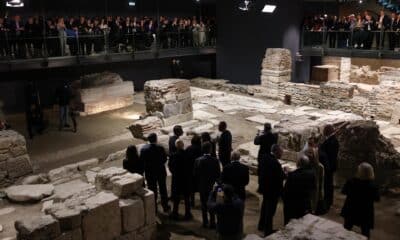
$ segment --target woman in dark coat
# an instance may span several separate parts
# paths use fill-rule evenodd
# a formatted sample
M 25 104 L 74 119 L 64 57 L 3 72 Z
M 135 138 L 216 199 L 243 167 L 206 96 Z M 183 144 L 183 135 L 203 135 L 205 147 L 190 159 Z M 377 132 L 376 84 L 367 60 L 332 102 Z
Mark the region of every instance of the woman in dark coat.
M 380 199 L 378 188 L 374 184 L 374 172 L 372 166 L 369 164 L 364 162 L 358 166 L 357 176 L 354 178 L 347 181 L 341 192 L 347 196 L 344 205 L 342 209 L 341 216 L 344 217 L 344 227 L 349 230 L 355 225 L 360 227 L 363 235 L 369 238 L 370 234 L 370 230 L 374 228 L 374 202 Z
M 131 145 L 127 148 L 126 153 L 126 157 L 123 161 L 123 168 L 127 170 L 127 171 L 131 173 L 135 173 L 139 174 L 143 176 L 144 174 L 144 163 L 139 157 L 138 152 L 136 146 L 132 145 Z
M 173 211 L 170 218 L 177 220 L 179 217 L 178 210 L 180 201 L 182 196 L 184 197 L 185 207 L 185 219 L 188 220 L 192 218 L 190 203 L 190 199 L 191 191 L 192 186 L 193 172 L 189 170 L 191 168 L 191 164 L 187 157 L 186 153 L 184 149 L 184 144 L 182 140 L 178 139 L 176 142 L 177 151 L 171 155 L 169 161 L 168 166 L 170 171 L 172 175 L 171 195 L 173 202 Z
M 202 149 L 201 140 L 200 136 L 196 135 L 194 135 L 191 140 L 191 145 L 188 147 L 186 149 L 187 160 L 189 161 L 188 165 L 189 165 L 188 171 L 194 172 L 194 167 L 196 159 L 197 159 L 202 156 Z M 191 189 L 191 207 L 194 207 L 195 203 L 195 192 L 197 192 L 195 181 L 194 174 L 192 174 L 192 185 L 190 191 Z
M 216 145 L 215 141 L 212 141 L 210 134 L 207 132 L 203 132 L 201 135 L 201 141 L 203 145 L 204 143 L 209 142 L 212 146 L 212 151 L 211 156 L 216 158 L 217 157 L 216 150 Z

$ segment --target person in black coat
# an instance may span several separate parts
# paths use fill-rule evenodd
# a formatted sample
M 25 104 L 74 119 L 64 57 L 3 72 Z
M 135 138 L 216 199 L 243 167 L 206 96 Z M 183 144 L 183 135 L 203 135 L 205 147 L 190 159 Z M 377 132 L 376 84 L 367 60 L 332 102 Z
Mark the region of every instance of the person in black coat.
M 249 168 L 243 164 L 239 162 L 240 158 L 240 154 L 238 152 L 234 152 L 232 155 L 232 162 L 225 166 L 222 173 L 221 178 L 222 183 L 231 185 L 234 189 L 236 195 L 243 201 L 245 201 L 246 197 L 246 192 L 245 188 L 249 183 Z
M 183 131 L 182 127 L 183 126 L 177 125 L 173 127 L 173 131 L 174 135 L 169 137 L 169 154 L 170 156 L 174 154 L 177 150 L 176 145 L 176 141 L 182 136 L 184 132 Z
M 143 159 L 142 159 L 139 157 L 137 149 L 135 145 L 129 145 L 126 151 L 126 157 L 123 161 L 123 168 L 129 172 L 132 173 L 136 173 L 141 175 L 144 176 L 144 164 Z
M 227 123 L 225 122 L 220 122 L 218 127 L 221 134 L 218 139 L 218 157 L 223 167 L 230 163 L 231 158 L 232 144 L 232 137 L 231 133 L 227 128 Z
M 151 133 L 148 137 L 149 144 L 145 145 L 141 150 L 140 159 L 144 162 L 144 166 L 145 178 L 149 189 L 154 192 L 155 197 L 155 201 L 157 204 L 158 191 L 158 187 L 160 192 L 161 198 L 161 204 L 163 208 L 164 212 L 169 212 L 170 208 L 168 205 L 168 197 L 166 184 L 166 180 L 167 172 L 166 174 L 165 164 L 167 161 L 167 155 L 165 149 L 161 146 L 157 144 L 157 136 L 155 133 Z
M 298 169 L 288 174 L 288 175 L 283 192 L 284 212 L 284 221 L 286 225 L 292 219 L 296 219 L 300 218 L 304 216 L 312 211 L 311 202 L 312 198 L 312 194 L 316 187 L 315 184 L 315 176 L 310 164 L 309 160 L 307 156 L 303 155 L 298 159 L 297 165 Z
M 197 159 L 202 156 L 202 152 L 201 139 L 198 135 L 194 135 L 191 140 L 191 144 L 186 150 L 187 161 L 188 161 L 190 166 L 187 170 L 188 172 L 189 170 L 192 175 L 192 179 L 191 181 L 192 185 L 191 194 L 191 206 L 194 207 L 195 203 L 195 192 L 199 191 L 196 187 L 195 180 L 193 173 L 194 168 L 196 159 Z
M 69 108 L 70 103 L 72 96 L 72 94 L 70 86 L 65 80 L 62 85 L 56 90 L 56 101 L 59 107 L 59 128 L 60 132 L 64 127 L 68 128 L 71 126 L 68 124 Z
M 207 142 L 208 142 L 212 145 L 211 156 L 215 158 L 217 157 L 216 150 L 216 145 L 215 140 L 214 142 L 211 138 L 211 135 L 207 132 L 203 132 L 201 135 L 201 141 L 202 145 Z
M 183 141 L 178 139 L 176 142 L 177 151 L 171 155 L 168 165 L 169 169 L 172 174 L 171 194 L 173 202 L 173 211 L 171 216 L 174 220 L 179 218 L 178 210 L 180 201 L 182 196 L 184 197 L 185 207 L 185 219 L 188 220 L 193 218 L 191 213 L 190 198 L 192 187 L 193 173 L 189 170 L 194 168 L 187 156 L 187 153 L 184 149 L 184 145 Z
M 260 146 L 258 153 L 257 162 L 258 160 L 258 166 L 263 166 L 262 160 L 266 158 L 262 155 L 270 155 L 271 153 L 271 147 L 275 144 L 277 144 L 278 139 L 278 135 L 271 133 L 272 127 L 270 123 L 265 123 L 264 126 L 264 131 L 260 132 L 260 130 L 254 140 L 254 144 Z M 259 167 L 257 172 L 259 177 L 259 185 L 260 183 L 260 175 L 261 177 L 260 170 L 263 167 Z
M 207 204 L 208 198 L 210 193 L 213 189 L 214 184 L 217 182 L 220 177 L 220 168 L 219 163 L 217 159 L 211 156 L 212 145 L 208 142 L 203 144 L 202 148 L 203 148 L 204 155 L 196 160 L 194 170 L 194 174 L 196 181 L 197 187 L 200 193 L 200 197 L 202 214 L 203 227 L 207 227 L 209 223 L 210 223 L 209 228 L 216 228 L 215 221 L 215 215 L 211 212 L 208 211 Z M 208 217 L 208 212 L 210 216 L 210 222 Z
M 335 135 L 335 131 L 333 125 L 327 125 L 324 129 L 323 133 L 326 140 L 320 145 L 319 150 L 319 155 L 321 164 L 323 165 L 325 170 L 324 185 L 324 194 L 325 192 L 324 199 L 326 208 L 329 209 L 333 203 L 334 193 L 334 174 L 337 169 L 338 161 L 339 143 Z
M 347 196 L 341 212 L 341 216 L 344 217 L 344 227 L 350 231 L 354 225 L 360 226 L 363 235 L 369 238 L 370 236 L 370 230 L 374 228 L 374 202 L 379 201 L 380 199 L 378 188 L 374 185 L 374 172 L 372 166 L 367 163 L 363 163 L 358 166 L 357 176 L 354 178 L 347 181 L 342 190 L 342 193 Z
M 258 227 L 259 230 L 264 232 L 266 236 L 270 235 L 273 231 L 273 218 L 275 214 L 279 198 L 281 197 L 282 193 L 283 186 L 283 182 L 285 178 L 285 174 L 279 161 L 282 156 L 283 150 L 279 145 L 273 145 L 271 149 L 271 156 L 264 155 L 265 160 L 260 173 L 262 173 L 261 178 L 259 189 L 261 194 L 263 195 L 263 199 Z
M 236 197 L 234 192 L 234 188 L 228 184 L 225 184 L 221 190 L 221 186 L 217 186 L 215 190 L 211 193 L 209 197 L 208 204 L 209 209 L 217 215 L 217 225 L 218 239 L 223 240 L 241 240 L 243 236 L 243 228 L 244 206 L 244 202 L 240 198 Z M 217 199 L 217 195 L 218 195 L 222 189 L 223 192 L 223 199 Z

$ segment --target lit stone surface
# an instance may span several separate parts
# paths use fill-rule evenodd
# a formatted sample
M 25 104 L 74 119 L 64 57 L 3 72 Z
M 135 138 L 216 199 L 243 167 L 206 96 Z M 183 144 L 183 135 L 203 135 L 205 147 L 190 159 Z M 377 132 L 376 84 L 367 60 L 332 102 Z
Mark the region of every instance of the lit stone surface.
M 10 200 L 17 202 L 31 202 L 40 201 L 40 200 L 53 194 L 54 190 L 54 186 L 50 184 L 38 184 L 34 185 L 19 185 L 8 187 L 5 191 L 5 192 Z
M 138 174 L 125 173 L 127 174 L 112 177 L 110 180 L 112 183 L 112 192 L 117 196 L 121 198 L 124 197 L 128 197 L 139 190 L 143 187 L 144 179 L 144 177 Z
M 18 239 L 30 239 L 34 240 L 47 239 L 55 239 L 61 235 L 60 225 L 58 221 L 52 217 L 48 215 L 42 215 L 44 216 L 30 217 L 24 218 L 24 220 L 18 221 L 15 222 L 15 227 L 18 232 Z
M 144 204 L 145 214 L 145 221 L 146 225 L 153 224 L 156 222 L 156 218 L 155 213 L 156 212 L 155 197 L 153 192 L 147 189 L 143 189 L 142 191 L 137 193 L 142 199 Z
M 122 225 L 122 231 L 125 233 L 131 232 L 136 230 L 144 226 L 145 222 L 145 216 L 144 205 L 143 201 L 139 198 L 135 197 L 137 198 L 129 199 L 121 199 L 119 203 L 120 209 L 121 209 Z
M 121 168 L 113 167 L 111 167 L 100 171 L 97 175 L 95 179 L 96 188 L 99 190 L 111 190 L 113 187 L 111 180 L 111 178 L 116 177 L 114 176 L 119 176 L 123 175 L 127 173 L 127 171 Z
M 162 119 L 165 126 L 173 125 L 175 124 L 193 119 L 193 111 L 191 93 L 190 86 L 190 82 L 186 80 L 178 79 L 165 79 L 161 80 L 146 81 L 144 88 L 147 114 L 161 113 L 163 117 Z

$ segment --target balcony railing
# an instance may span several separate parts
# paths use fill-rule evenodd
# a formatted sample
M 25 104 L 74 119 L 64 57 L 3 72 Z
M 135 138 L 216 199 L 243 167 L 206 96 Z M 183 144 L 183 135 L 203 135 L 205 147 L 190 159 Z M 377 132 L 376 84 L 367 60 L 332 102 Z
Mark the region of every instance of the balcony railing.
M 168 32 L 148 33 L 116 34 L 108 32 L 99 34 L 81 35 L 71 32 L 66 32 L 62 31 L 52 36 L 35 37 L 19 36 L 13 36 L 7 32 L 0 38 L 0 63 L 11 63 L 19 60 L 28 59 L 43 59 L 47 60 L 72 57 L 103 56 L 109 56 L 125 54 L 134 54 L 148 51 L 156 53 L 168 49 L 177 50 L 191 48 L 202 48 L 215 47 L 216 43 L 216 39 L 215 35 L 208 31 L 184 32 Z

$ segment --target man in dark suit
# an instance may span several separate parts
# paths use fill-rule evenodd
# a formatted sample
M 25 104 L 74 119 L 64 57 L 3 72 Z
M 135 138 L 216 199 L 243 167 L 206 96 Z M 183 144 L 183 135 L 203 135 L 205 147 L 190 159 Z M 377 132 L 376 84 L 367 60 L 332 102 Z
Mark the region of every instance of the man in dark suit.
M 263 167 L 260 172 L 262 173 L 260 183 L 259 190 L 262 195 L 263 193 L 263 199 L 258 227 L 259 231 L 264 231 L 265 235 L 267 236 L 273 233 L 273 218 L 275 214 L 279 198 L 281 197 L 283 186 L 283 182 L 285 178 L 285 174 L 279 162 L 283 152 L 282 148 L 278 145 L 273 145 L 271 149 L 271 156 L 264 155 L 264 159 L 265 158 Z
M 311 201 L 312 193 L 315 189 L 315 176 L 311 167 L 307 156 L 303 156 L 298 160 L 297 165 L 298 169 L 288 174 L 287 180 L 284 189 L 283 193 L 284 209 L 284 221 L 286 225 L 290 220 L 300 218 L 311 212 Z
M 388 16 L 385 13 L 383 9 L 382 11 L 381 9 L 380 14 L 376 23 L 377 24 L 377 28 L 376 39 L 377 49 L 382 49 L 385 42 L 385 31 L 389 28 L 390 24 L 390 20 Z
M 10 25 L 10 39 L 11 47 L 13 52 L 17 58 L 25 58 L 26 56 L 26 52 L 24 36 L 24 26 L 20 16 L 16 15 Z
M 270 155 L 271 153 L 271 147 L 275 144 L 277 144 L 278 139 L 277 135 L 272 133 L 272 127 L 270 123 L 265 123 L 264 126 L 264 131 L 259 131 L 257 135 L 254 140 L 254 144 L 260 146 L 257 159 L 258 163 L 259 164 L 257 165 L 262 167 L 258 167 L 259 185 L 260 183 L 260 170 L 262 169 L 263 163 L 262 161 L 265 159 L 264 155 Z
M 240 154 L 238 152 L 234 152 L 232 155 L 232 162 L 225 166 L 223 170 L 221 179 L 222 183 L 231 185 L 234 189 L 236 195 L 243 201 L 245 201 L 246 197 L 246 193 L 245 188 L 249 183 L 249 168 L 243 164 L 239 162 L 240 158 Z
M 222 166 L 226 166 L 229 162 L 230 163 L 232 147 L 232 137 L 231 133 L 227 128 L 227 123 L 223 121 L 219 123 L 219 127 L 218 127 L 221 134 L 218 139 L 218 153 L 219 161 L 221 162 Z
M 324 187 L 325 204 L 328 211 L 333 202 L 334 194 L 334 174 L 337 169 L 338 161 L 339 143 L 335 135 L 335 128 L 331 125 L 327 125 L 324 129 L 323 133 L 326 140 L 320 145 L 319 150 L 319 155 L 321 164 L 323 165 L 325 170 Z
M 182 127 L 183 126 L 177 125 L 173 127 L 173 131 L 174 135 L 169 137 L 169 154 L 170 156 L 177 152 L 176 144 L 176 140 L 177 140 L 182 136 L 184 132 L 183 131 Z
M 194 174 L 199 192 L 200 192 L 200 196 L 202 213 L 203 227 L 207 228 L 209 223 L 210 223 L 209 228 L 216 228 L 215 219 L 215 214 L 208 211 L 207 203 L 208 199 L 210 193 L 213 189 L 214 184 L 216 183 L 220 176 L 220 167 L 217 159 L 211 156 L 212 146 L 210 143 L 207 142 L 203 144 L 203 151 L 204 155 L 196 160 L 194 170 Z M 209 222 L 208 216 L 208 212 L 210 216 L 210 220 Z
M 148 188 L 155 193 L 155 200 L 157 204 L 157 197 L 158 189 L 159 187 L 161 198 L 161 204 L 163 208 L 164 212 L 169 212 L 170 208 L 168 205 L 168 197 L 166 184 L 166 180 L 167 172 L 166 174 L 165 164 L 167 160 L 167 156 L 164 148 L 157 144 L 157 134 L 153 133 L 148 136 L 149 144 L 145 145 L 141 150 L 140 158 L 144 162 L 145 168 L 145 176 Z

